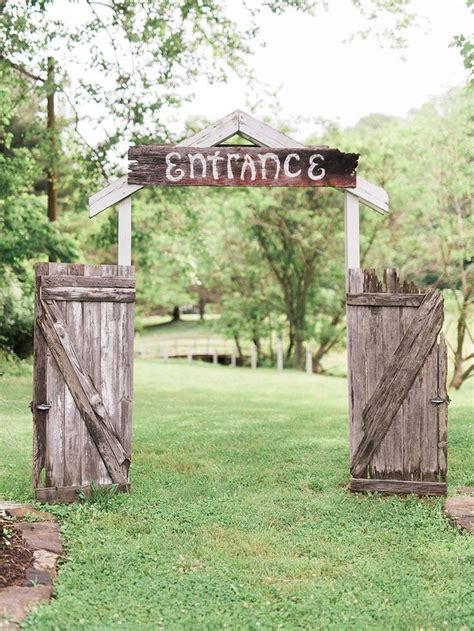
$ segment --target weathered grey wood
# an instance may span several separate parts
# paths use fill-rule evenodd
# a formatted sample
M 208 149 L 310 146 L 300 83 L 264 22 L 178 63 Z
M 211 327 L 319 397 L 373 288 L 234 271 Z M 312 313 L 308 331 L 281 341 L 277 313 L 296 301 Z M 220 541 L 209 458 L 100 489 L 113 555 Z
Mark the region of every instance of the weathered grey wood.
M 395 416 L 378 448 L 371 459 L 368 470 L 370 478 L 393 479 L 403 479 L 403 437 L 400 426 L 401 410 L 399 410 Z M 374 389 L 378 387 L 379 381 L 385 370 L 389 360 L 396 350 L 401 339 L 398 308 L 383 308 L 376 310 L 379 315 L 380 321 L 379 339 L 377 347 L 369 350 L 379 368 Z M 383 288 L 386 293 L 371 294 L 375 296 L 396 295 L 399 288 L 399 279 L 397 270 L 392 268 L 384 270 Z
M 120 335 L 120 350 L 118 370 L 118 378 L 119 386 L 118 391 L 119 401 L 120 427 L 122 443 L 127 454 L 131 454 L 132 442 L 132 417 L 133 395 L 133 368 L 134 346 L 134 306 L 131 302 L 124 305 L 119 305 L 120 323 L 119 331 Z M 117 273 L 134 277 L 136 269 L 132 266 L 118 266 Z M 131 457 L 129 457 L 125 464 L 128 473 Z
M 84 371 L 59 310 L 54 303 L 48 304 L 42 302 L 42 313 L 38 318 L 37 322 L 59 367 L 67 385 L 81 414 L 114 483 L 126 483 L 127 480 L 123 473 L 121 464 L 129 458 L 119 441 L 111 429 L 110 420 L 102 402 L 101 398 L 88 374 Z
M 79 410 L 75 403 L 74 395 L 70 390 L 66 380 L 65 387 L 64 436 L 64 486 L 80 486 L 82 478 L 82 462 L 83 452 L 82 447 L 84 439 L 83 435 L 85 427 Z M 82 341 L 82 311 L 83 305 L 79 302 L 68 302 L 65 306 L 64 324 L 72 339 Z M 84 265 L 72 265 L 68 265 L 68 271 L 71 277 L 79 277 L 84 275 Z M 82 364 L 82 343 L 75 344 L 78 359 Z M 42 289 L 42 298 L 44 298 L 44 293 Z
M 370 293 L 348 293 L 346 299 L 348 305 L 356 306 L 403 307 L 419 307 L 424 299 L 424 294 L 377 293 Z
M 44 317 L 44 306 L 53 311 L 63 323 L 73 348 L 65 353 L 70 361 L 75 357 L 81 364 L 84 375 L 90 377 L 93 389 L 97 383 L 95 394 L 88 393 L 94 404 L 90 409 L 98 422 L 109 429 L 113 440 L 119 435 L 125 457 L 121 465 L 123 480 L 127 480 L 131 438 L 132 372 L 131 355 L 133 351 L 133 303 L 81 301 L 50 301 L 41 303 L 41 287 L 43 291 L 73 288 L 73 294 L 78 289 L 118 292 L 124 289 L 131 294 L 135 285 L 133 268 L 126 266 L 90 266 L 46 263 L 37 284 L 37 302 Z M 38 338 L 46 357 L 46 401 L 39 401 L 51 405 L 49 412 L 42 412 L 46 417 L 46 432 L 42 453 L 37 460 L 38 474 L 34 474 L 35 487 L 45 486 L 40 479 L 41 467 L 46 471 L 46 487 L 84 486 L 92 483 L 99 486 L 110 484 L 112 480 L 94 441 L 85 425 L 81 408 L 77 403 L 73 390 L 66 385 L 63 374 L 37 325 Z M 112 381 L 105 390 L 109 399 L 106 404 L 101 390 L 104 371 L 112 373 Z M 108 319 L 102 317 L 102 311 L 112 312 L 112 326 L 106 326 Z M 112 349 L 115 365 L 103 351 L 104 347 Z M 84 390 L 84 383 L 79 382 L 80 389 Z
M 47 414 L 46 423 L 45 483 L 48 486 L 64 485 L 64 449 L 65 445 L 64 428 L 65 406 L 65 392 L 66 388 L 61 371 L 49 347 L 45 344 L 47 355 L 47 372 L 46 376 L 47 392 L 47 402 L 51 407 Z M 53 274 L 62 273 L 67 276 L 71 270 L 67 265 L 59 263 L 50 263 L 49 268 Z M 62 303 L 57 306 L 64 318 L 66 315 L 66 304 Z M 42 302 L 40 316 L 44 315 Z
M 89 497 L 93 494 L 93 489 L 91 485 L 80 485 L 82 486 L 59 487 L 44 487 L 36 488 L 35 493 L 36 500 L 42 503 L 71 503 L 78 500 L 82 497 Z M 131 486 L 128 482 L 123 484 L 103 484 L 100 489 L 109 489 L 111 493 L 122 493 L 129 492 Z
M 108 302 L 131 303 L 135 302 L 135 290 L 128 288 L 118 288 L 114 289 L 98 288 L 66 287 L 58 287 L 54 288 L 42 288 L 41 295 L 43 300 L 85 302 Z
M 348 277 L 348 294 L 373 294 L 401 296 L 400 306 L 390 306 L 388 300 L 371 300 L 367 305 L 363 299 L 356 304 L 347 303 L 348 361 L 351 463 L 364 435 L 363 408 L 367 405 L 372 394 L 379 391 L 382 377 L 402 340 L 411 330 L 419 307 L 409 305 L 412 298 L 416 301 L 423 299 L 417 287 L 411 283 L 401 283 L 396 269 L 385 270 L 383 285 L 377 278 L 374 270 L 350 270 Z M 436 408 L 430 401 L 436 393 L 446 387 L 446 376 L 440 374 L 439 357 L 440 349 L 433 334 L 433 344 L 399 408 L 371 456 L 365 469 L 357 474 L 358 478 L 384 480 L 442 481 L 446 479 L 445 450 L 447 441 L 441 437 L 443 429 L 440 424 L 446 411 L 446 404 Z
M 438 388 L 438 344 L 435 342 L 423 365 L 422 369 L 419 373 L 422 379 L 422 398 L 424 402 L 421 419 L 421 463 L 422 479 L 428 481 L 436 481 L 438 472 L 438 420 L 437 409 L 435 405 L 431 403 L 431 399 L 437 394 Z
M 357 166 L 358 154 L 344 153 L 336 149 L 324 148 L 312 149 L 292 148 L 267 150 L 260 147 L 236 147 L 222 146 L 217 148 L 181 147 L 165 145 L 144 145 L 130 148 L 128 154 L 130 162 L 128 180 L 129 184 L 156 184 L 170 186 L 261 186 L 307 187 L 322 186 L 353 187 L 357 184 L 355 170 Z M 357 204 L 359 199 L 353 198 Z
M 83 302 L 83 356 L 84 366 L 98 390 L 100 390 L 102 368 L 101 363 L 101 354 L 102 302 Z M 104 486 L 112 482 L 103 460 L 99 453 L 91 435 L 86 431 L 84 437 L 83 452 L 82 485 L 94 484 Z M 86 265 L 84 281 L 93 281 L 100 284 L 100 277 L 104 270 L 101 265 Z M 104 275 L 105 286 L 113 287 L 113 277 Z M 122 435 L 121 440 L 124 449 L 128 452 L 127 446 Z M 121 281 L 129 281 L 121 277 Z
M 84 273 L 88 273 L 86 270 L 95 269 L 94 276 L 78 276 L 54 275 L 45 275 L 41 276 L 41 287 L 45 288 L 66 287 L 101 288 L 109 290 L 117 288 L 128 289 L 134 289 L 136 285 L 135 278 L 120 276 L 100 276 L 100 266 L 96 266 L 84 265 Z
M 363 380 L 365 373 L 365 344 L 361 327 L 362 323 L 359 319 L 359 308 L 346 304 L 347 333 L 347 355 L 348 377 L 349 423 L 350 447 L 351 460 L 362 435 L 362 425 L 361 421 L 363 405 L 365 404 L 364 385 Z M 363 290 L 363 274 L 361 269 L 347 269 L 347 291 L 357 293 Z
M 379 479 L 351 478 L 349 489 L 353 491 L 376 491 L 384 493 L 391 493 L 408 494 L 413 493 L 419 495 L 432 495 L 441 496 L 446 495 L 447 489 L 446 483 L 440 482 L 399 480 Z
M 364 471 L 387 431 L 422 366 L 433 346 L 440 331 L 443 320 L 443 304 L 441 294 L 436 290 L 426 295 L 422 304 L 417 311 L 410 329 L 405 335 L 387 366 L 377 390 L 367 403 L 363 413 L 364 425 L 364 435 L 354 455 L 351 471 L 355 477 L 359 477 Z
M 41 404 L 47 404 L 47 390 L 46 385 L 47 363 L 47 351 L 40 331 L 35 327 L 34 334 L 34 366 L 32 410 L 33 414 L 33 483 L 35 487 L 40 486 L 40 476 L 45 464 L 46 442 L 46 434 L 47 410 L 38 410 L 37 406 Z M 42 276 L 48 273 L 48 263 L 37 263 L 35 266 L 35 303 L 34 305 L 35 319 L 41 314 L 40 291 Z
M 121 342 L 120 340 L 121 330 L 120 313 L 123 307 L 119 304 L 108 302 L 104 302 L 101 306 L 102 321 L 101 348 L 101 365 L 100 392 L 109 415 L 112 429 L 117 435 L 121 435 L 121 420 L 119 398 L 120 398 L 119 389 L 120 351 Z M 102 268 L 107 275 L 116 275 L 119 273 L 116 265 L 104 265 Z
M 446 480 L 447 464 L 447 434 L 448 404 L 449 400 L 447 388 L 447 345 L 443 334 L 441 334 L 438 349 L 438 389 L 437 394 L 447 402 L 439 406 L 438 405 L 436 410 L 437 414 L 438 428 L 438 458 L 439 474 L 442 480 Z

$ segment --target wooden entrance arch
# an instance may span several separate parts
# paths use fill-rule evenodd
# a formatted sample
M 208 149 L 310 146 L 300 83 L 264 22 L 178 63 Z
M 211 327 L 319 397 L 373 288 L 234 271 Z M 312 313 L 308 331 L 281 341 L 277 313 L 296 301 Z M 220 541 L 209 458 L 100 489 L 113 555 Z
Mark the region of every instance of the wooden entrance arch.
M 63 266 L 59 269 L 37 268 L 35 352 L 35 464 L 34 479 L 38 498 L 44 501 L 71 501 L 79 489 L 87 493 L 93 484 L 117 484 L 122 491 L 129 489 L 128 470 L 130 459 L 134 273 L 131 263 L 132 221 L 132 195 L 149 183 L 196 185 L 194 163 L 185 164 L 178 161 L 192 158 L 183 148 L 194 148 L 193 158 L 201 165 L 201 177 L 209 159 L 212 165 L 212 177 L 199 181 L 201 185 L 222 185 L 217 176 L 225 180 L 224 185 L 333 186 L 344 193 L 345 245 L 345 263 L 347 286 L 360 271 L 359 240 L 359 205 L 363 204 L 381 215 L 388 213 L 388 196 L 385 190 L 356 175 L 350 161 L 356 154 L 344 154 L 326 147 L 307 147 L 246 113 L 237 110 L 174 146 L 133 148 L 130 157 L 139 161 L 139 167 L 89 197 L 90 218 L 118 203 L 119 214 L 118 266 Z M 435 414 L 438 430 L 429 437 L 429 475 L 412 465 L 396 470 L 396 483 L 393 479 L 393 463 L 386 467 L 376 456 L 386 437 L 392 441 L 397 424 L 392 422 L 401 407 L 421 369 L 427 384 L 437 384 L 439 391 L 433 400 L 438 407 L 445 378 L 443 345 L 433 350 L 442 320 L 441 298 L 411 298 L 387 296 L 373 298 L 363 286 L 357 298 L 349 294 L 350 414 L 353 490 L 410 491 L 439 494 L 445 492 L 445 413 Z M 354 325 L 354 309 L 363 308 L 364 301 L 373 300 L 383 308 L 395 300 L 397 307 L 419 306 L 432 325 L 430 331 L 432 344 L 423 343 L 420 326 L 415 326 L 411 336 L 400 329 L 400 347 L 412 338 L 423 346 L 423 352 L 412 367 L 409 380 L 401 378 L 397 367 L 398 347 L 385 365 L 380 392 L 369 400 L 354 371 L 356 361 L 363 361 L 352 348 L 360 332 Z M 225 148 L 219 145 L 236 134 L 253 143 L 253 147 Z M 389 389 L 394 383 L 404 394 L 388 407 Z M 168 181 L 155 169 L 158 160 L 170 167 Z M 94 329 L 100 337 L 99 347 L 86 324 L 95 313 Z M 241 165 L 240 180 L 236 179 L 229 150 Z M 217 161 L 227 158 L 227 170 L 218 174 Z M 378 405 L 386 407 L 391 419 L 374 410 Z M 431 302 L 437 307 L 434 322 L 429 317 Z M 45 469 L 46 486 L 41 489 L 40 474 Z M 321 169 L 317 159 L 335 168 Z M 244 170 L 250 173 L 250 181 L 242 182 Z M 433 381 L 431 367 L 436 363 L 437 373 Z M 406 349 L 400 360 L 406 361 L 409 354 Z M 267 159 L 273 166 L 266 170 Z M 426 386 L 422 392 L 431 396 Z M 175 162 L 166 162 L 171 155 Z M 119 345 L 123 352 L 119 359 Z

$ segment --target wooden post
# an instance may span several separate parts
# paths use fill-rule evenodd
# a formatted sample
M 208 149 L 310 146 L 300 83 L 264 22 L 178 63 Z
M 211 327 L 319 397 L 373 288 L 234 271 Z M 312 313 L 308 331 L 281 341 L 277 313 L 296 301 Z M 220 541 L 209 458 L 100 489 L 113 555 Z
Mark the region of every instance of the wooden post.
M 216 365 L 218 364 L 218 358 L 217 349 L 214 348 L 213 355 L 213 364 Z
M 187 356 L 188 363 L 192 363 L 193 357 L 193 353 L 191 348 L 189 346 Z
M 277 370 L 282 372 L 283 368 L 283 350 L 281 340 L 278 339 L 276 343 L 276 347 L 277 365 Z
M 257 350 L 256 346 L 253 342 L 250 347 L 251 361 L 251 368 L 256 370 L 257 366 Z
M 162 353 L 163 359 L 166 363 L 168 360 L 168 344 L 166 340 L 163 342 L 162 349 Z
M 306 347 L 306 371 L 309 375 L 313 373 L 313 365 L 312 350 L 311 348 L 308 344 Z
M 119 203 L 118 230 L 118 265 L 131 265 L 131 246 L 132 230 L 131 207 L 131 196 L 122 199 Z
M 236 353 L 235 348 L 232 348 L 231 353 L 231 367 L 236 367 Z
M 345 259 L 346 281 L 347 288 L 347 270 L 360 268 L 359 220 L 359 199 L 346 190 L 344 197 L 344 212 L 345 234 Z

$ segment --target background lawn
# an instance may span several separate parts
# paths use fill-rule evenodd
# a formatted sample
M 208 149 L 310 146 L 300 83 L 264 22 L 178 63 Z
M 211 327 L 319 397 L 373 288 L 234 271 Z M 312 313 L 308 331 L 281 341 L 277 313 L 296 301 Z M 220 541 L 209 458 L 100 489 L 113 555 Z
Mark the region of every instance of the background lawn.
M 344 489 L 348 479 L 346 380 L 337 378 L 312 376 L 292 371 L 257 370 L 144 359 L 136 361 L 132 493 L 128 496 L 97 496 L 94 502 L 52 508 L 61 521 L 67 555 L 55 584 L 55 597 L 51 605 L 38 608 L 25 622 L 28 629 L 188 629 L 445 629 L 474 629 L 474 582 L 472 538 L 449 526 L 441 514 L 442 500 L 352 495 Z M 27 406 L 31 398 L 31 377 L 0 378 L 0 495 L 8 499 L 31 500 L 31 417 Z M 467 384 L 460 392 L 451 392 L 449 436 L 449 482 L 451 495 L 459 484 L 474 484 L 472 465 L 472 385 Z

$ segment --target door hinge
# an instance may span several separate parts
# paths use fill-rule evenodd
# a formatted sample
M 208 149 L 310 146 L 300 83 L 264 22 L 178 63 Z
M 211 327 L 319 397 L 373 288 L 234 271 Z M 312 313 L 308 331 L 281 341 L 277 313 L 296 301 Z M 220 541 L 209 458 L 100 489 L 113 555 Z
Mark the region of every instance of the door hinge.
M 451 401 L 448 395 L 446 399 L 445 399 L 438 395 L 435 396 L 435 397 L 431 399 L 431 403 L 437 407 L 444 403 L 446 403 L 448 406 Z
M 36 406 L 36 409 L 42 411 L 47 411 L 52 407 L 48 404 L 40 404 Z

